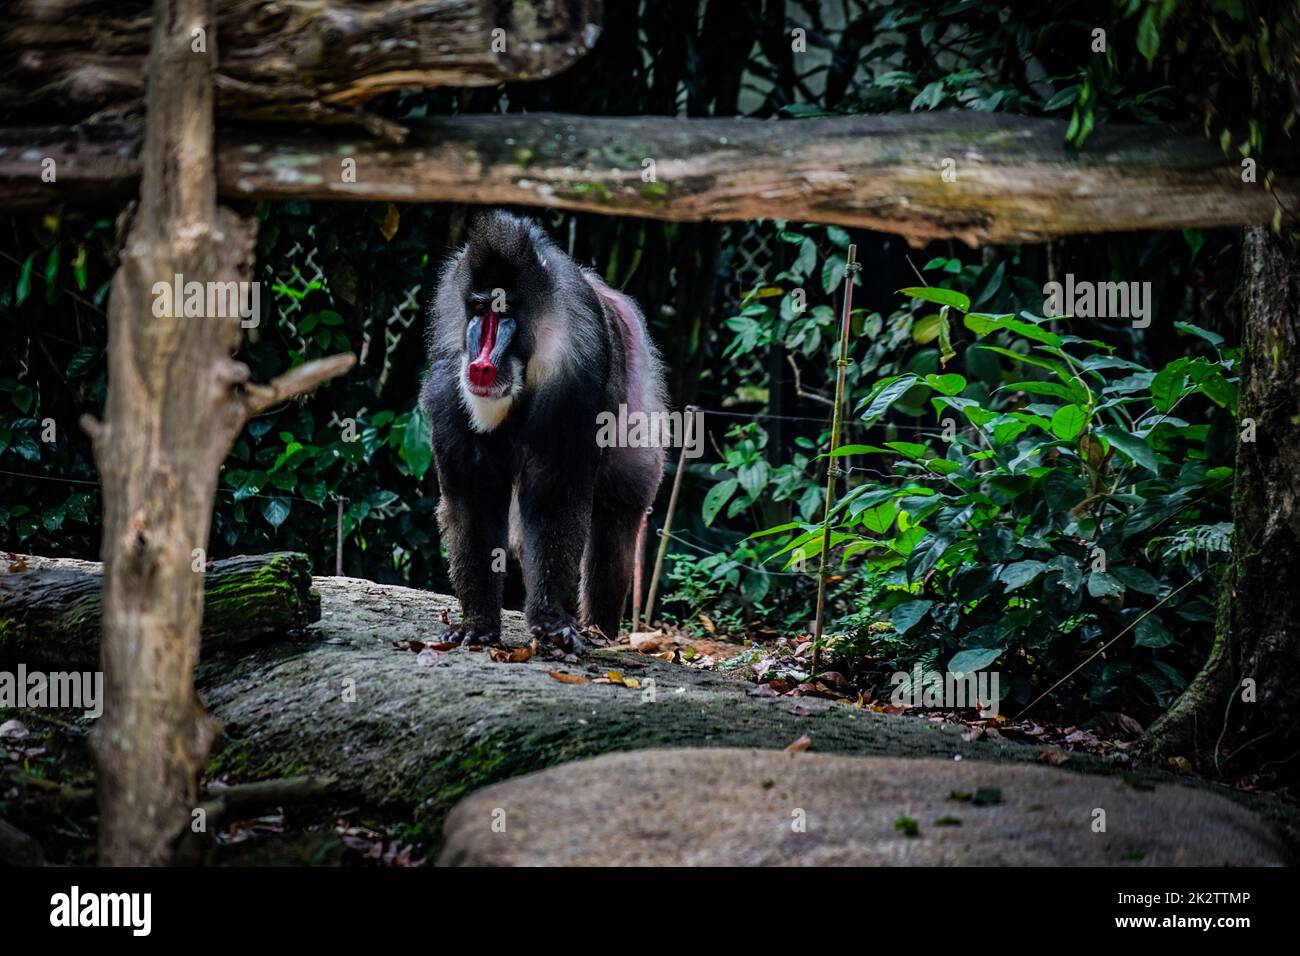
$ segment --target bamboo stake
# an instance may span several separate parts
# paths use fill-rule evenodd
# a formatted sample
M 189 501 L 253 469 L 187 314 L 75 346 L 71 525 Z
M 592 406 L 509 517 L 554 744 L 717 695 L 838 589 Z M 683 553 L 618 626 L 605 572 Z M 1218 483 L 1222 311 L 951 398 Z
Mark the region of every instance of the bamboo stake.
M 633 572 L 633 576 L 631 633 L 637 633 L 640 616 L 643 583 L 644 545 L 650 510 L 648 508 L 641 518 L 638 529 L 635 546 L 635 560 Z
M 683 442 L 663 527 L 660 532 L 660 540 L 646 604 L 645 620 L 648 627 L 652 625 L 654 608 L 659 582 L 668 545 L 673 518 L 678 499 L 685 468 L 686 453 L 689 442 L 683 434 Z M 684 411 L 683 422 L 694 422 L 697 408 L 689 404 Z
M 823 634 L 826 584 L 826 569 L 830 538 L 830 520 L 836 485 L 836 479 L 840 472 L 834 454 L 838 450 L 842 418 L 842 408 L 848 363 L 850 321 L 854 277 L 861 267 L 856 260 L 856 244 L 851 244 L 848 251 L 844 283 L 844 297 L 835 393 L 834 397 L 830 455 L 828 459 L 821 547 L 819 559 L 818 586 L 813 637 L 813 676 L 819 671 L 821 654 L 820 642 Z

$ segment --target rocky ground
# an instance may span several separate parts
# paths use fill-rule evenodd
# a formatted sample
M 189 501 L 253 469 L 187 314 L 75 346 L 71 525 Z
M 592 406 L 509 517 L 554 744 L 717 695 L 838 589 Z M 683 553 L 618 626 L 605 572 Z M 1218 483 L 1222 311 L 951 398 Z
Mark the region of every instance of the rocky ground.
M 358 800 L 408 816 L 435 839 L 445 863 L 623 862 L 1261 864 L 1288 862 L 1296 830 L 1294 809 L 1271 798 L 1241 794 L 1127 764 L 1125 756 L 1074 755 L 1065 767 L 1046 765 L 1041 748 L 986 738 L 969 741 L 963 728 L 814 698 L 756 696 L 754 685 L 719 673 L 686 667 L 623 648 L 598 648 L 578 663 L 530 653 L 520 615 L 506 613 L 505 640 L 521 649 L 513 655 L 437 647 L 444 612 L 455 613 L 455 601 L 445 596 L 347 578 L 317 578 L 322 619 L 300 636 L 209 656 L 200 667 L 199 686 L 208 707 L 226 726 L 211 771 L 238 781 L 310 773 L 328 774 Z M 807 811 L 804 831 L 793 830 L 795 809 Z

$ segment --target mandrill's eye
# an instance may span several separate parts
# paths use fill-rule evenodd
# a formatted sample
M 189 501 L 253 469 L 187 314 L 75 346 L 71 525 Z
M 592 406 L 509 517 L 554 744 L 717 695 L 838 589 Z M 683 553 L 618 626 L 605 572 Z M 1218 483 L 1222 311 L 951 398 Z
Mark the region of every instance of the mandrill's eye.
M 470 310 L 473 315 L 478 316 L 484 316 L 488 310 L 488 304 L 486 300 L 477 298 L 470 302 Z

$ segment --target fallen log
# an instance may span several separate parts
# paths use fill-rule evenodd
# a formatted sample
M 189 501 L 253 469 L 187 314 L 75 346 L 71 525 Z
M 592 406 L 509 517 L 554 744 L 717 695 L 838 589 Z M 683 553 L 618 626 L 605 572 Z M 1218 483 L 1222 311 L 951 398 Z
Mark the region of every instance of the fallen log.
M 1288 157 L 1270 182 L 1262 167 L 1255 182 L 1242 182 L 1242 168 L 1197 134 L 1159 126 L 1107 125 L 1094 133 L 1083 151 L 1067 148 L 1061 121 L 968 112 L 788 120 L 581 117 L 555 114 L 462 115 L 428 119 L 400 145 L 316 133 L 293 135 L 231 128 L 218 139 L 218 190 L 231 198 L 518 204 L 679 221 L 736 221 L 777 218 L 856 226 L 902 235 L 914 244 L 951 236 L 971 244 L 1041 241 L 1068 234 L 1269 224 L 1277 211 L 1300 206 L 1300 191 Z M 132 193 L 139 174 L 137 127 L 122 125 L 0 130 L 0 209 L 38 208 L 62 201 L 122 198 Z M 53 159 L 57 181 L 42 180 L 44 161 Z M 953 180 L 944 179 L 949 159 Z
M 99 668 L 102 566 L 95 562 L 16 555 L 0 563 L 0 663 L 19 663 L 49 669 L 94 670 Z M 205 573 L 203 637 L 205 653 L 302 627 L 320 619 L 319 594 L 313 591 L 307 556 L 289 551 L 262 555 L 234 557 L 213 562 Z
M 472 87 L 548 77 L 564 70 L 588 51 L 600 34 L 601 0 L 546 0 L 522 5 L 491 0 L 335 0 L 303 4 L 278 0 L 218 0 L 216 34 L 221 37 L 215 88 L 218 118 L 281 122 L 354 123 L 388 139 L 400 139 L 404 127 L 361 109 L 370 98 L 399 88 Z M 0 116 L 10 123 L 53 114 L 74 122 L 91 118 L 142 114 L 151 18 L 151 0 L 20 0 L 0 26 Z

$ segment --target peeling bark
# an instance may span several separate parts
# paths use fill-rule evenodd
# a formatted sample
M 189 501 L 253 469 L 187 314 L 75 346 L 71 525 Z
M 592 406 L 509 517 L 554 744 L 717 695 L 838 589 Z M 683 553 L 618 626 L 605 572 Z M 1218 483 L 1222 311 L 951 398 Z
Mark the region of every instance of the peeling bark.
M 488 0 L 333 0 L 329 3 L 286 0 L 217 0 L 216 27 L 222 38 L 222 56 L 215 78 L 218 117 L 277 122 L 352 123 L 390 139 L 401 139 L 404 127 L 366 112 L 362 107 L 375 96 L 400 88 L 471 87 L 547 77 L 561 72 L 586 53 L 600 34 L 601 0 L 547 0 L 527 4 Z M 0 114 L 10 122 L 56 114 L 69 121 L 142 114 L 145 89 L 145 63 L 149 48 L 149 0 L 21 0 L 0 28 Z

